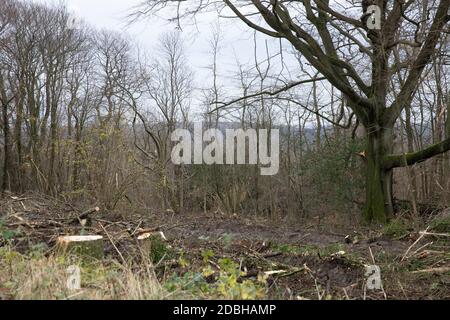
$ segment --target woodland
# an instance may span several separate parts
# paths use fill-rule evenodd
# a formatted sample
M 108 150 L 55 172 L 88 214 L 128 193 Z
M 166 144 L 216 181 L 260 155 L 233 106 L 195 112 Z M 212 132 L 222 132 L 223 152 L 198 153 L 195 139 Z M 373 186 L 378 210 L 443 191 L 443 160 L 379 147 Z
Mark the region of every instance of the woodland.
M 450 0 L 242 0 L 145 0 L 130 8 L 125 24 L 164 20 L 167 28 L 149 53 L 125 33 L 100 29 L 73 16 L 65 3 L 0 0 L 0 299 L 282 299 L 299 300 L 450 299 Z M 262 164 L 175 164 L 171 159 L 175 143 L 171 135 L 177 128 L 192 131 L 198 122 L 206 129 L 279 130 L 279 169 L 276 175 L 261 175 Z M 224 53 L 226 25 L 230 21 L 246 28 L 252 59 L 225 65 L 220 57 Z M 184 32 L 206 16 L 218 19 L 208 27 L 208 47 L 200 80 L 189 53 L 190 35 Z M 374 289 L 368 286 L 367 266 L 379 266 L 382 285 Z M 68 286 L 68 274 L 82 279 Z

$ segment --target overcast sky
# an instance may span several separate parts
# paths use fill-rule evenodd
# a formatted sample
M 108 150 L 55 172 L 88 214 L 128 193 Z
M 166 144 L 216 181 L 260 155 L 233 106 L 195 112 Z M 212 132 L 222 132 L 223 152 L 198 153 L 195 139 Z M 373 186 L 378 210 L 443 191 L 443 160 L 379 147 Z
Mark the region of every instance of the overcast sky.
M 237 92 L 233 87 L 234 83 L 232 79 L 237 71 L 237 59 L 241 65 L 254 65 L 254 32 L 238 19 L 219 19 L 216 12 L 199 15 L 196 25 L 182 24 L 182 36 L 185 40 L 186 52 L 191 68 L 194 72 L 195 76 L 194 84 L 197 89 L 203 89 L 211 85 L 210 71 L 206 68 L 213 63 L 209 43 L 212 37 L 212 29 L 219 24 L 222 37 L 220 45 L 221 49 L 218 62 L 219 83 L 228 93 Z M 159 37 L 165 32 L 176 30 L 176 25 L 160 17 L 152 16 L 129 25 L 127 15 L 143 0 L 62 0 L 74 14 L 80 17 L 89 24 L 99 29 L 107 29 L 125 33 L 130 38 L 151 55 L 157 47 Z M 262 35 L 258 35 L 257 48 L 260 61 L 266 58 L 265 43 L 266 39 L 273 53 L 278 52 L 279 48 L 278 40 L 268 39 Z M 25 0 L 46 3 L 59 3 L 59 0 Z M 193 107 L 197 109 L 199 94 L 195 94 Z
M 176 25 L 168 22 L 159 17 L 153 16 L 129 25 L 126 16 L 143 0 L 64 0 L 70 10 L 90 24 L 100 29 L 104 28 L 125 33 L 150 53 L 155 49 L 159 38 L 164 32 L 176 30 Z M 220 19 L 220 27 L 222 31 L 223 40 L 221 44 L 220 68 L 223 75 L 235 69 L 236 59 L 245 64 L 253 61 L 253 33 L 241 21 L 228 19 Z M 219 19 L 214 12 L 200 16 L 197 26 L 183 25 L 182 35 L 185 40 L 187 55 L 198 79 L 205 79 L 205 69 L 211 62 L 211 57 L 208 53 L 210 48 L 208 42 L 211 38 L 213 26 L 218 24 Z M 58 0 L 27 0 L 46 3 L 56 3 Z M 261 39 L 258 52 L 264 52 L 264 43 Z

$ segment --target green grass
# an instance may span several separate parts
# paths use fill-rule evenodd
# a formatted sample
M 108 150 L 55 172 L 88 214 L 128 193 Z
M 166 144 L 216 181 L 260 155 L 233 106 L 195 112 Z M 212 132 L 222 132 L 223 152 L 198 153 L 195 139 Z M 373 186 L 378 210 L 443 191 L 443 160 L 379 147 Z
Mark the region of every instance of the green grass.
M 87 263 L 72 256 L 54 256 L 46 257 L 37 251 L 27 255 L 20 254 L 8 247 L 1 247 L 0 252 L 0 293 L 4 299 L 26 299 L 37 300 L 48 299 L 52 300 L 67 299 L 110 299 L 114 300 L 127 299 L 162 299 L 167 294 L 161 286 L 152 271 L 144 268 L 137 273 L 130 267 L 121 265 L 114 261 L 91 261 Z M 66 284 L 69 278 L 68 267 L 75 264 L 81 271 L 81 290 L 77 291 L 70 290 Z
M 450 233 L 450 215 L 448 216 L 442 217 L 434 219 L 431 224 L 430 229 L 435 232 L 444 233 Z
M 274 244 L 271 249 L 275 252 L 280 252 L 284 254 L 289 254 L 307 256 L 316 256 L 318 255 L 322 257 L 326 257 L 341 251 L 345 251 L 345 245 L 339 243 L 333 244 L 324 247 L 313 245 L 304 245 L 298 246 L 300 245 L 280 244 Z
M 391 221 L 385 226 L 383 230 L 383 234 L 393 239 L 399 239 L 403 237 L 409 233 L 408 226 L 406 222 L 402 219 L 398 218 Z

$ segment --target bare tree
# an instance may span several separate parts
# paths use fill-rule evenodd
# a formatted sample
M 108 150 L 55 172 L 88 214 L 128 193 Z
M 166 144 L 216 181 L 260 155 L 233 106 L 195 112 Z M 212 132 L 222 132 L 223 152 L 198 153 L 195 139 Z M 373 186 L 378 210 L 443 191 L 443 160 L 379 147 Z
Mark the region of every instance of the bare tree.
M 165 11 L 175 22 L 209 9 L 221 10 L 226 8 L 250 27 L 270 37 L 284 39 L 299 52 L 305 60 L 321 74 L 336 88 L 341 91 L 350 107 L 367 132 L 367 149 L 365 153 L 367 164 L 366 202 L 365 217 L 368 221 L 385 221 L 393 212 L 393 193 L 392 189 L 393 169 L 414 164 L 450 150 L 450 138 L 422 150 L 406 154 L 393 154 L 393 129 L 402 112 L 410 105 L 416 94 L 424 71 L 428 69 L 434 55 L 439 53 L 436 47 L 443 34 L 448 30 L 450 0 L 429 1 L 423 4 L 413 1 L 400 1 L 374 0 L 369 3 L 379 6 L 381 13 L 381 30 L 374 30 L 369 27 L 371 15 L 367 13 L 368 2 L 363 1 L 361 6 L 350 1 L 336 3 L 325 0 L 281 1 L 274 0 L 268 1 L 253 0 L 249 1 L 188 1 L 146 0 L 138 15 L 146 15 L 168 7 L 172 11 Z M 403 59 L 398 63 L 394 63 L 392 57 L 395 47 L 404 50 L 419 48 L 417 54 L 411 59 Z M 405 80 L 402 86 L 390 86 L 397 82 L 396 73 L 400 70 L 404 75 Z
M 179 171 L 169 165 L 172 144 L 170 135 L 177 126 L 187 127 L 189 121 L 188 114 L 191 100 L 193 75 L 188 66 L 184 51 L 183 41 L 178 33 L 167 33 L 162 36 L 159 45 L 158 54 L 150 64 L 141 60 L 135 68 L 135 77 L 122 85 L 121 89 L 125 93 L 121 100 L 133 110 L 135 116 L 133 121 L 134 143 L 140 155 L 135 160 L 146 169 L 157 177 L 157 185 L 160 191 L 162 207 L 177 210 L 182 210 L 184 201 L 183 184 L 183 170 Z
M 8 91 L 6 79 L 12 71 L 8 71 L 9 67 L 7 62 L 8 60 L 6 56 L 1 54 L 4 52 L 2 45 L 11 39 L 11 24 L 14 14 L 15 7 L 12 2 L 6 1 L 4 8 L 0 14 L 0 101 L 2 116 L 2 121 L 4 141 L 4 145 L 3 149 L 4 153 L 3 174 L 2 191 L 4 191 L 8 188 L 8 184 L 10 172 L 10 157 L 11 159 L 10 151 L 11 147 L 10 128 L 9 110 L 11 107 L 10 105 L 15 98 L 14 94 Z

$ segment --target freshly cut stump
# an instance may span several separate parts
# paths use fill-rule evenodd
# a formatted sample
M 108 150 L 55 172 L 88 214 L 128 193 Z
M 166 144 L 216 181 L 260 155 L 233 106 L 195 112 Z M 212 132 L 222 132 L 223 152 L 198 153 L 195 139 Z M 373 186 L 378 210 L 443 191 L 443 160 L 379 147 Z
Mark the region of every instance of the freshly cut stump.
M 62 236 L 58 238 L 57 243 L 57 252 L 77 255 L 82 257 L 86 257 L 98 259 L 102 259 L 104 255 L 104 250 L 103 237 L 96 235 L 92 235 L 88 236 Z
M 165 255 L 168 251 L 168 248 L 165 242 L 167 240 L 162 232 L 146 232 L 137 236 L 138 244 L 142 255 L 150 259 L 152 263 L 158 263 Z

